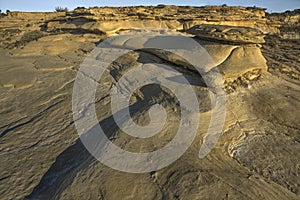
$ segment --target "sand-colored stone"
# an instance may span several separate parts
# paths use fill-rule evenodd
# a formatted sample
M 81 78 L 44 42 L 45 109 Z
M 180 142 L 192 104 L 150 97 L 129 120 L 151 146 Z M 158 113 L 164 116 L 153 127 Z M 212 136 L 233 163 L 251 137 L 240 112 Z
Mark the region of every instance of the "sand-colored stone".
M 211 71 L 218 69 L 225 80 L 226 98 L 226 118 L 222 133 L 215 148 L 204 159 L 199 159 L 198 154 L 210 121 L 212 109 L 210 95 L 215 92 L 206 86 L 187 60 L 161 50 L 150 49 L 131 52 L 121 57 L 111 64 L 97 90 L 95 97 L 95 106 L 99 123 L 107 128 L 107 134 L 114 143 L 129 151 L 148 152 L 165 146 L 175 135 L 180 117 L 179 102 L 170 91 L 160 86 L 149 86 L 136 90 L 131 99 L 133 119 L 140 125 L 147 125 L 149 121 L 148 107 L 157 103 L 164 106 L 168 115 L 168 119 L 162 131 L 148 140 L 133 138 L 118 129 L 112 117 L 111 104 L 111 92 L 116 81 L 129 71 L 143 64 L 155 63 L 162 64 L 177 70 L 189 80 L 198 98 L 200 114 L 199 128 L 193 143 L 181 158 L 171 165 L 160 170 L 142 174 L 120 172 L 105 166 L 91 156 L 81 142 L 77 134 L 72 113 L 72 97 L 74 81 L 81 63 L 88 55 L 107 35 L 128 31 L 123 29 L 143 29 L 149 25 L 158 28 L 184 29 L 184 23 L 189 28 L 198 24 L 197 18 L 207 24 L 238 26 L 257 28 L 266 32 L 283 27 L 281 33 L 297 27 L 295 13 L 289 18 L 287 13 L 281 18 L 274 17 L 274 25 L 266 19 L 264 9 L 221 6 L 189 7 L 161 6 L 139 7 L 77 9 L 68 13 L 12 13 L 0 19 L 0 132 L 0 199 L 168 199 L 284 199 L 295 200 L 300 198 L 299 136 L 300 80 L 299 65 L 299 41 L 286 39 L 279 34 L 265 37 L 266 42 L 262 46 L 254 44 L 228 44 L 219 40 L 207 41 L 203 38 L 194 38 L 211 56 L 214 63 L 203 68 L 204 75 L 209 76 Z M 142 49 L 149 38 L 131 41 L 127 38 L 122 38 L 114 43 L 119 45 L 138 46 Z M 23 34 L 37 29 L 43 33 L 42 37 L 20 44 Z M 289 29 L 285 25 L 291 20 Z M 182 32 L 189 38 L 194 36 Z M 169 79 L 176 82 L 176 76 Z
M 266 61 L 258 47 L 248 46 L 244 46 L 234 49 L 230 55 L 222 64 L 218 65 L 218 68 L 220 72 L 224 75 L 224 79 L 228 81 L 232 81 L 238 78 L 238 77 L 251 71 L 258 70 L 262 72 L 260 73 L 264 73 L 266 72 L 268 67 L 267 66 Z
M 237 43 L 264 43 L 264 36 L 262 32 L 257 29 L 242 27 L 227 26 L 221 25 L 197 25 L 187 30 L 188 33 L 195 35 L 200 38 L 215 40 L 228 41 L 228 42 Z

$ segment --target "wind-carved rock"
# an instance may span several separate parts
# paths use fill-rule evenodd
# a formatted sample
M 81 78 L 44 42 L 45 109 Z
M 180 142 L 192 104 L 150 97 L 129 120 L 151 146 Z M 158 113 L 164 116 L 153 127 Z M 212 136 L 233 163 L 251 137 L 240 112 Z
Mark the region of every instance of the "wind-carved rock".
M 261 74 L 266 72 L 268 68 L 264 57 L 261 52 L 259 45 L 260 44 L 265 42 L 263 33 L 257 29 L 246 27 L 239 27 L 219 25 L 204 25 L 197 25 L 187 30 L 187 32 L 197 37 L 199 41 L 204 40 L 212 41 L 210 42 L 216 46 L 211 51 L 208 44 L 203 46 L 208 46 L 208 51 L 214 59 L 214 54 L 218 54 L 219 56 L 216 67 L 223 75 L 224 80 L 229 91 L 240 85 L 248 85 L 250 81 L 257 79 Z M 229 49 L 229 54 L 225 52 L 228 51 Z M 224 50 L 224 44 L 226 48 Z
M 264 43 L 264 35 L 260 30 L 248 27 L 224 26 L 226 25 L 209 25 L 205 24 L 207 25 L 197 25 L 187 30 L 187 34 L 188 33 L 195 35 L 200 38 L 205 39 L 211 40 L 224 41 L 233 43 L 238 44 L 255 44 Z
M 299 165 L 299 113 L 300 103 L 299 82 L 300 78 L 299 67 L 299 33 L 299 11 L 276 14 L 266 14 L 264 9 L 222 6 L 191 7 L 187 6 L 161 6 L 155 6 L 88 8 L 79 8 L 69 12 L 45 13 L 10 12 L 5 16 L 0 16 L 0 141 L 0 160 L 0 192 L 2 199 L 133 199 L 266 199 L 299 199 L 300 192 Z M 131 113 L 135 122 L 145 126 L 149 123 L 148 100 L 153 104 L 158 102 L 167 108 L 169 122 L 160 134 L 146 141 L 136 140 L 125 134 L 115 125 L 110 108 L 110 92 L 116 81 L 129 71 L 143 64 L 156 63 L 169 66 L 183 74 L 196 92 L 201 116 L 199 127 L 195 141 L 185 154 L 174 164 L 161 170 L 142 174 L 120 173 L 97 162 L 86 150 L 77 135 L 72 114 L 72 96 L 74 80 L 81 64 L 93 49 L 107 37 L 134 29 L 138 32 L 148 28 L 159 30 L 168 29 L 178 31 L 193 39 L 203 47 L 214 61 L 201 68 L 203 76 L 214 78 L 214 71 L 218 70 L 223 76 L 223 84 L 226 90 L 226 119 L 221 136 L 216 146 L 206 159 L 198 159 L 199 148 L 211 117 L 211 106 L 217 107 L 210 95 L 214 92 L 207 87 L 187 59 L 163 50 L 155 49 L 143 49 L 131 52 L 114 61 L 106 72 L 109 76 L 100 81 L 95 96 L 95 107 L 99 121 L 109 132 L 108 136 L 115 144 L 125 147 L 133 153 L 136 149 L 147 152 L 163 147 L 174 137 L 180 117 L 179 102 L 166 87 L 148 85 L 137 90 L 130 101 L 133 105 Z M 170 81 L 180 83 L 180 78 L 171 76 Z M 82 116 L 86 115 L 86 110 L 82 110 Z M 139 40 L 131 41 L 138 43 L 144 39 Z

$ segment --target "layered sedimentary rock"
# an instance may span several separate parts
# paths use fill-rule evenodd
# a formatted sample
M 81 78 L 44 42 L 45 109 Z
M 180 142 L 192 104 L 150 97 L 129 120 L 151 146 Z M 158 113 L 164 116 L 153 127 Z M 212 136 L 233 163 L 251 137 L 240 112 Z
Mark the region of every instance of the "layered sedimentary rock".
M 264 35 L 260 30 L 252 28 L 240 27 L 229 26 L 219 25 L 196 25 L 190 29 L 187 30 L 187 32 L 196 36 L 207 40 L 211 39 L 212 40 L 218 40 L 230 42 L 235 43 L 246 43 L 255 44 L 264 43 Z
M 96 8 L 86 9 L 81 8 L 65 13 L 32 13 L 12 12 L 0 19 L 1 34 L 0 63 L 0 160 L 0 196 L 5 199 L 203 199 L 299 199 L 300 172 L 299 159 L 300 145 L 299 130 L 299 79 L 299 41 L 278 34 L 286 21 L 276 19 L 273 25 L 265 16 L 264 9 L 220 6 L 190 7 L 162 6 L 153 7 Z M 149 108 L 158 103 L 165 108 L 168 117 L 165 126 L 159 134 L 147 139 L 134 138 L 121 131 L 113 119 L 111 107 L 111 94 L 116 82 L 129 71 L 143 65 L 156 63 L 167 66 L 180 72 L 190 83 L 198 99 L 200 116 L 199 128 L 193 143 L 183 156 L 171 165 L 160 170 L 140 174 L 119 172 L 102 164 L 89 154 L 79 138 L 74 123 L 72 108 L 72 97 L 74 81 L 81 65 L 92 50 L 112 34 L 117 35 L 133 29 L 140 33 L 141 29 L 147 33 L 149 27 L 158 32 L 179 31 L 202 46 L 213 60 L 201 68 L 201 74 L 197 73 L 187 59 L 161 49 L 143 49 L 144 45 L 151 38 L 143 37 L 137 40 L 123 39 L 114 44 L 121 46 L 139 45 L 140 49 L 121 56 L 109 66 L 104 80 L 101 80 L 95 96 L 95 106 L 99 122 L 105 129 L 109 139 L 117 145 L 129 151 L 148 152 L 162 148 L 175 136 L 180 118 L 180 104 L 171 91 L 159 85 L 140 88 L 131 96 L 131 114 L 134 121 L 142 126 L 149 123 Z M 226 93 L 226 117 L 221 135 L 214 149 L 205 158 L 200 159 L 198 155 L 211 119 L 214 102 L 211 98 L 215 91 L 203 82 L 204 77 L 212 77 L 216 69 L 221 73 Z M 178 77 L 171 77 L 169 81 L 178 82 Z M 286 13 L 284 19 L 289 18 Z
M 293 11 L 287 11 L 284 13 L 272 13 L 267 15 L 267 16 L 269 20 L 269 24 L 271 24 L 275 26 L 277 26 L 280 31 L 280 36 L 284 38 L 285 39 L 300 39 L 300 34 L 299 36 L 300 28 L 300 10 L 298 9 L 297 9 Z
M 115 7 L 95 8 L 78 8 L 73 11 L 68 12 L 42 13 L 10 12 L 4 17 L 0 17 L 1 36 L 5 39 L 0 43 L 5 46 L 20 38 L 26 31 L 38 30 L 42 29 L 48 33 L 66 32 L 89 33 L 99 33 L 113 34 L 119 31 L 131 29 L 160 28 L 164 28 L 178 30 L 187 30 L 199 24 L 204 24 L 247 27 L 259 29 L 265 33 L 278 33 L 282 22 L 272 15 L 268 15 L 269 21 L 266 17 L 264 9 L 251 7 L 246 8 L 242 7 L 215 6 L 191 7 L 163 6 L 142 7 L 125 7 L 119 8 Z M 295 14 L 294 21 L 297 19 L 297 14 Z
M 236 7 L 219 6 L 197 7 L 199 8 L 189 7 L 165 6 L 160 6 L 156 7 L 136 7 L 114 8 L 92 8 L 87 10 L 85 9 L 77 9 L 70 13 L 71 18 L 69 22 L 70 28 L 81 28 L 85 30 L 90 28 L 107 33 L 113 33 L 117 31 L 135 28 L 145 28 L 149 27 L 166 28 L 178 30 L 188 29 L 196 24 L 202 23 L 215 24 L 230 25 L 254 27 L 258 27 L 266 22 L 264 11 L 263 9 Z M 65 23 L 59 23 L 54 21 L 49 24 L 49 29 L 63 28 Z M 82 25 L 82 21 L 89 22 L 88 25 Z
M 30 26 L 38 27 L 44 23 L 46 29 L 50 31 L 68 30 L 81 31 L 98 31 L 106 33 L 113 33 L 120 30 L 136 28 L 145 28 L 149 27 L 178 29 L 177 30 L 188 29 L 197 24 L 211 24 L 253 27 L 261 27 L 265 28 L 266 19 L 264 9 L 256 8 L 233 7 L 223 6 L 188 7 L 169 6 L 145 7 L 141 6 L 139 7 L 125 7 L 117 8 L 113 7 L 97 8 L 79 8 L 69 12 L 49 13 L 35 13 L 9 12 L 7 17 L 1 19 L 2 27 L 11 28 L 23 30 L 33 29 L 32 27 L 28 28 Z

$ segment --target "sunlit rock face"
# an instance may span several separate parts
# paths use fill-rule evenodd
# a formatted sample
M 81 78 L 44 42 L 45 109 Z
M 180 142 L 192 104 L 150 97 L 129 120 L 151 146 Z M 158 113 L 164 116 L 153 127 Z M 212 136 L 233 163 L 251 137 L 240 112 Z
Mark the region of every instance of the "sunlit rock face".
M 225 26 L 223 25 L 195 25 L 195 26 L 188 30 L 186 31 L 189 33 L 197 36 L 201 38 L 206 39 L 225 41 L 234 43 L 249 44 L 257 44 L 264 43 L 264 36 L 262 32 L 260 30 L 252 28 L 246 27 Z
M 158 5 L 131 7 L 79 8 L 69 12 L 41 13 L 11 12 L 0 18 L 0 141 L 0 194 L 3 199 L 263 199 L 299 199 L 300 172 L 299 159 L 300 145 L 299 131 L 300 87 L 299 37 L 299 11 L 276 14 L 266 14 L 264 9 L 222 6 L 188 7 Z M 162 49 L 145 48 L 151 37 L 141 37 L 135 40 L 125 39 L 115 41 L 115 45 L 131 47 L 138 46 L 138 50 L 128 52 L 110 64 L 99 83 L 95 96 L 95 109 L 99 123 L 104 127 L 110 140 L 121 148 L 134 152 L 150 152 L 164 147 L 175 137 L 181 118 L 180 102 L 169 88 L 158 85 L 149 85 L 136 90 L 130 100 L 130 113 L 134 122 L 142 126 L 150 124 L 149 107 L 158 104 L 162 105 L 167 115 L 167 120 L 162 130 L 155 136 L 145 139 L 132 137 L 119 129 L 112 116 L 111 104 L 112 92 L 118 80 L 132 70 L 141 66 L 164 65 L 183 74 L 193 89 L 199 102 L 199 110 L 200 120 L 194 141 L 184 154 L 174 163 L 160 170 L 144 173 L 124 173 L 105 166 L 92 157 L 80 140 L 76 129 L 72 111 L 72 97 L 74 83 L 81 65 L 93 50 L 108 38 L 134 32 L 138 34 L 150 32 L 180 34 L 192 40 L 207 52 L 210 58 L 199 55 L 202 61 L 211 60 L 201 67 L 200 74 L 188 59 Z M 199 150 L 205 138 L 215 105 L 213 97 L 218 94 L 205 81 L 213 80 L 217 70 L 222 77 L 220 84 L 226 95 L 226 111 L 225 120 L 221 135 L 212 151 L 205 158 L 199 159 Z M 169 81 L 181 84 L 178 77 L 168 77 Z

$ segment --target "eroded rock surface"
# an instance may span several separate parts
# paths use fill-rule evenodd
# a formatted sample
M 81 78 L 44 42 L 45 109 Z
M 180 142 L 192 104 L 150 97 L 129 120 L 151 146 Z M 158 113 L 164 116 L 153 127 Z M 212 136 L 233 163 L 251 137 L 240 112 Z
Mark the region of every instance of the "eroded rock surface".
M 253 43 L 255 44 L 264 43 L 264 36 L 262 32 L 260 30 L 252 28 L 240 27 L 229 26 L 219 25 L 197 25 L 186 31 L 189 33 L 195 35 L 201 38 L 214 40 L 218 40 L 230 42 L 235 43 Z
M 265 33 L 276 33 L 284 25 L 284 20 L 273 24 L 266 17 L 263 9 L 253 8 L 218 6 L 193 8 L 193 7 L 159 6 L 155 7 L 138 7 L 77 9 L 68 13 L 20 13 L 12 12 L 7 16 L 0 19 L 1 40 L 0 57 L 0 160 L 0 199 L 256 199 L 299 199 L 300 156 L 299 117 L 300 100 L 299 41 L 278 35 L 267 34 L 263 43 L 261 32 L 249 28 L 256 28 Z M 199 128 L 193 143 L 181 158 L 171 165 L 158 171 L 140 174 L 119 172 L 103 165 L 91 156 L 79 139 L 72 114 L 72 102 L 73 84 L 81 64 L 93 49 L 111 34 L 123 33 L 124 29 L 165 28 L 176 30 L 186 30 L 200 24 L 199 28 L 207 24 L 211 33 L 212 27 L 221 28 L 223 35 L 225 24 L 235 33 L 220 40 L 210 40 L 185 33 L 186 37 L 192 38 L 206 50 L 214 61 L 203 67 L 201 76 L 186 59 L 160 49 L 143 49 L 143 45 L 149 38 L 131 41 L 125 38 L 115 43 L 121 46 L 140 45 L 141 49 L 122 56 L 112 63 L 100 83 L 95 96 L 95 105 L 98 119 L 112 142 L 129 151 L 147 152 L 162 148 L 175 136 L 180 118 L 180 105 L 173 93 L 165 87 L 149 85 L 139 89 L 134 93 L 130 101 L 132 118 L 138 124 L 146 126 L 149 122 L 149 109 L 152 105 L 159 104 L 165 108 L 168 118 L 164 128 L 159 134 L 147 139 L 134 138 L 121 131 L 116 124 L 112 116 L 111 105 L 111 92 L 116 82 L 127 72 L 143 64 L 163 64 L 182 73 L 192 86 L 198 98 L 200 114 Z M 198 155 L 212 115 L 211 96 L 214 91 L 203 82 L 203 77 L 208 76 L 217 69 L 221 72 L 226 93 L 226 118 L 222 133 L 215 148 L 204 159 L 199 159 Z M 244 30 L 254 30 L 255 34 L 247 35 Z M 234 39 L 232 35 L 237 35 L 239 40 Z M 176 82 L 175 76 L 169 80 Z M 294 22 L 290 27 L 296 26 Z

